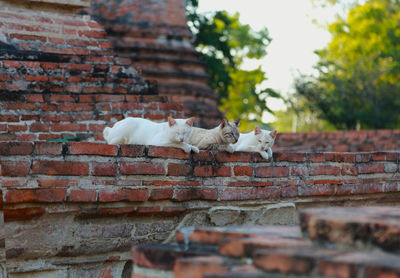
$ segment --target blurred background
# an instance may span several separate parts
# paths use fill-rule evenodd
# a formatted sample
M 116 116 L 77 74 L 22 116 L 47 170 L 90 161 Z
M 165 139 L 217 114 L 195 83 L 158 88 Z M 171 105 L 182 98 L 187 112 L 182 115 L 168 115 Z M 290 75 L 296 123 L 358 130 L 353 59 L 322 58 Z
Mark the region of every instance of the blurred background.
M 195 37 L 194 45 L 201 54 L 201 60 L 207 64 L 207 72 L 211 76 L 210 85 L 219 95 L 219 108 L 231 119 L 242 118 L 241 131 L 248 131 L 258 125 L 268 129 L 273 128 L 285 132 L 379 129 L 400 129 L 400 1 L 394 0 L 337 1 L 333 0 L 251 0 L 243 1 L 221 0 L 188 0 L 186 9 L 188 24 Z

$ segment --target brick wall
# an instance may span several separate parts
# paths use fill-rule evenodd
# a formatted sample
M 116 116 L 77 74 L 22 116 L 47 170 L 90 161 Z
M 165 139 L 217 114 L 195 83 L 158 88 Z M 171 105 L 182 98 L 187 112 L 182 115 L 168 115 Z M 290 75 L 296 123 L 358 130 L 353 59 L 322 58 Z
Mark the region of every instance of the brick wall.
M 331 204 L 342 205 L 357 205 L 373 203 L 397 204 L 399 196 L 399 152 L 347 153 L 274 153 L 274 161 L 265 161 L 256 153 L 238 153 L 232 154 L 202 151 L 198 154 L 187 154 L 179 149 L 130 145 L 115 146 L 98 143 L 76 142 L 67 144 L 46 142 L 17 142 L 13 143 L 0 143 L 0 159 L 2 167 L 2 177 L 1 184 L 3 191 L 7 262 L 11 273 L 32 270 L 53 273 L 67 273 L 78 278 L 85 270 L 96 278 L 103 272 L 118 277 L 129 268 L 129 247 L 135 243 L 171 240 L 177 226 L 203 225 L 252 224 L 261 225 L 274 223 L 287 224 L 299 223 L 295 213 L 298 208 Z M 93 269 L 82 268 L 80 264 L 91 262 Z
M 218 109 L 216 93 L 208 85 L 208 76 L 205 72 L 205 64 L 200 62 L 198 54 L 191 43 L 192 37 L 186 22 L 185 13 L 185 5 L 183 0 L 122 0 L 94 0 L 89 10 L 90 14 L 105 26 L 109 38 L 119 56 L 127 59 L 134 65 L 141 67 L 143 76 L 152 81 L 157 82 L 160 95 L 173 96 L 174 101 L 183 103 L 186 117 L 194 116 L 198 117 L 198 125 L 204 127 L 214 127 L 223 115 Z
M 282 151 L 318 151 L 341 152 L 355 152 L 384 151 L 400 150 L 400 130 L 363 130 L 359 131 L 342 131 L 328 132 L 284 133 L 278 134 L 274 148 L 274 149 Z
M 136 246 L 132 249 L 132 257 L 134 265 L 132 278 L 149 278 L 164 277 L 187 278 L 246 278 L 277 277 L 356 278 L 396 278 L 400 277 L 399 235 L 400 231 L 399 225 L 395 225 L 400 214 L 399 208 L 378 207 L 350 208 L 329 207 L 320 209 L 307 209 L 300 212 L 301 226 L 226 227 L 220 228 L 182 228 L 176 234 L 177 244 L 144 244 Z
M 183 107 L 181 103 L 175 102 L 170 98 L 157 95 L 157 88 L 142 79 L 140 75 L 141 69 L 132 67 L 130 61 L 116 56 L 102 26 L 88 16 L 76 15 L 60 8 L 53 10 L 51 4 L 46 11 L 42 8 L 32 9 L 0 1 L 3 8 L 0 15 L 0 141 L 30 141 L 54 139 L 67 136 L 77 137 L 77 140 L 95 141 L 103 139 L 101 133 L 106 125 L 128 116 L 144 117 L 156 120 L 163 120 L 168 116 L 183 117 Z M 69 8 L 78 2 L 80 8 L 81 1 L 68 2 Z

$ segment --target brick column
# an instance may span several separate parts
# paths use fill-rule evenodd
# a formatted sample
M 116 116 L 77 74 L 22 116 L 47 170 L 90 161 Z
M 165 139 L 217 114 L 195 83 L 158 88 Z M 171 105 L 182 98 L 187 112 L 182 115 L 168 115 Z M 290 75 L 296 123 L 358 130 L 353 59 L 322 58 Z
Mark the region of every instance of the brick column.
M 217 106 L 217 95 L 208 85 L 208 77 L 205 72 L 205 66 L 198 58 L 198 54 L 191 43 L 192 35 L 188 28 L 186 21 L 184 0 L 160 0 L 156 1 L 144 0 L 125 0 L 121 1 L 111 0 L 94 0 L 89 11 L 98 21 L 105 25 L 107 33 L 113 44 L 115 51 L 122 57 L 129 58 L 133 64 L 141 67 L 144 78 L 157 82 L 159 95 L 173 96 L 175 101 L 183 102 L 186 116 L 199 116 L 200 126 L 214 126 L 222 116 Z

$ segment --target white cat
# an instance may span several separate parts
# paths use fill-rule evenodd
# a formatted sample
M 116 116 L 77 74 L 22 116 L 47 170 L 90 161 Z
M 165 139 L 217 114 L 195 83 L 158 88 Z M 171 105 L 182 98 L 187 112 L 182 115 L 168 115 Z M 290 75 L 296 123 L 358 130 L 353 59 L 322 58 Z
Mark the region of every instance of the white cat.
M 255 132 L 245 133 L 246 134 L 240 133 L 239 139 L 237 143 L 233 145 L 235 151 L 254 152 L 258 152 L 263 158 L 267 160 L 267 159 L 272 158 L 273 153 L 271 147 L 273 146 L 277 133 L 276 129 L 272 131 L 262 130 L 257 126 L 254 131 Z
M 168 116 L 168 122 L 158 123 L 146 119 L 140 118 L 129 117 L 117 122 L 112 128 L 106 127 L 103 131 L 103 136 L 108 144 L 130 144 L 149 145 L 175 147 L 180 148 L 186 152 L 190 152 L 192 150 L 197 153 L 200 152 L 198 148 L 187 143 L 188 139 L 191 135 L 194 118 L 184 119 L 174 119 Z

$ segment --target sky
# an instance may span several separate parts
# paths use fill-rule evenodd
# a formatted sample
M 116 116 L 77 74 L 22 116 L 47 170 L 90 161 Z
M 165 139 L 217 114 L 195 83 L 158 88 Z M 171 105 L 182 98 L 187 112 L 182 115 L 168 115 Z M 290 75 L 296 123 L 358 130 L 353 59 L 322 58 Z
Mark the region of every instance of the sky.
M 268 28 L 272 42 L 267 48 L 268 53 L 265 58 L 260 61 L 247 61 L 245 65 L 245 69 L 253 69 L 261 64 L 263 69 L 266 73 L 268 79 L 263 86 L 272 88 L 287 96 L 289 92 L 293 92 L 293 82 L 298 73 L 309 74 L 313 73 L 313 66 L 318 60 L 317 55 L 313 51 L 323 48 L 330 40 L 330 34 L 322 26 L 328 22 L 334 21 L 337 11 L 333 7 L 319 8 L 313 6 L 310 0 L 199 0 L 199 12 L 204 12 L 221 10 L 225 10 L 231 13 L 240 12 L 240 22 L 244 24 L 248 24 L 256 31 L 264 27 Z M 280 110 L 285 108 L 283 102 L 269 99 L 267 105 L 274 110 Z M 263 121 L 267 122 L 271 121 L 275 118 L 267 112 L 263 117 Z M 318 25 L 312 22 L 318 21 Z

